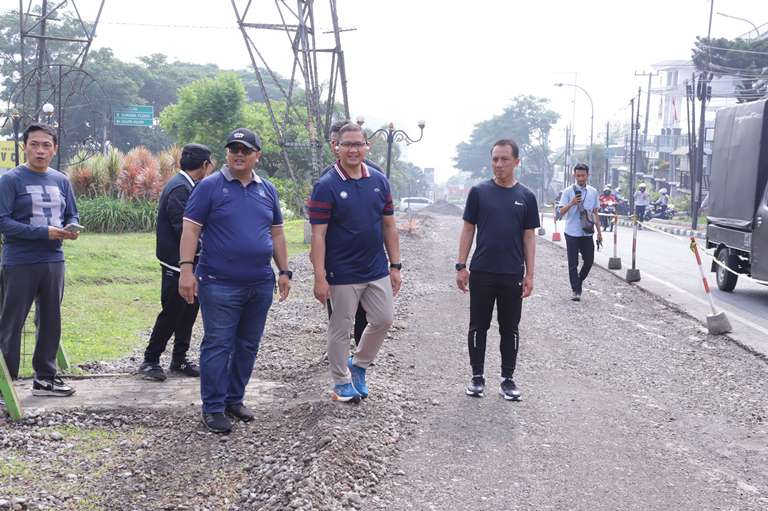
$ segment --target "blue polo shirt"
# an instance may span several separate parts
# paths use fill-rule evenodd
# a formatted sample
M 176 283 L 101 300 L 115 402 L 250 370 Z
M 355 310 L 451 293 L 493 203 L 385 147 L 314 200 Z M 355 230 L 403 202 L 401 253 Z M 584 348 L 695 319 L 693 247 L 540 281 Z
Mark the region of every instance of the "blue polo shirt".
M 383 174 L 362 163 L 362 178 L 353 180 L 337 162 L 333 169 L 322 176 L 315 185 L 307 205 L 310 224 L 327 224 L 325 265 L 327 280 L 332 285 L 366 283 L 385 277 L 389 274 L 388 263 L 383 244 L 383 216 L 394 214 L 389 182 Z
M 283 223 L 277 190 L 268 180 L 260 178 L 252 171 L 252 180 L 245 186 L 233 176 L 226 165 L 221 170 L 205 178 L 195 187 L 188 201 L 184 214 L 184 219 L 200 225 L 202 229 L 202 247 L 196 271 L 199 280 L 239 286 L 246 286 L 273 281 L 275 276 L 270 262 L 273 254 L 272 227 Z

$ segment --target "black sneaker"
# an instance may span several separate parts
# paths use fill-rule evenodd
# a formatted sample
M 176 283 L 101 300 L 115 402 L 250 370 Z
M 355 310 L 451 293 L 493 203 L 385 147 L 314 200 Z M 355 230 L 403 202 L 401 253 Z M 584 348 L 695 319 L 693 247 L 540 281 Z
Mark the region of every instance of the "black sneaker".
M 225 434 L 230 432 L 232 428 L 232 425 L 230 421 L 223 412 L 207 413 L 203 412 L 202 417 L 202 421 L 205 427 L 211 432 Z
M 55 378 L 42 380 L 35 378 L 33 382 L 32 393 L 35 396 L 68 397 L 75 393 L 75 389 L 69 386 L 59 377 L 53 377 Z
M 466 388 L 466 394 L 473 397 L 484 397 L 485 380 L 483 376 L 473 376 L 470 383 Z
M 157 381 L 162 382 L 166 380 L 166 375 L 162 368 L 159 364 L 155 363 L 147 362 L 143 362 L 139 369 L 139 373 L 142 378 L 146 380 Z
M 572 301 L 579 302 L 581 299 L 581 292 L 575 291 L 574 291 L 571 298 Z
M 503 396 L 505 400 L 513 401 L 517 401 L 521 399 L 521 392 L 517 387 L 514 381 L 510 378 L 504 378 L 500 385 L 499 393 Z
M 252 411 L 245 406 L 241 404 L 236 404 L 232 405 L 227 405 L 225 411 L 226 415 L 239 420 L 243 422 L 250 422 L 254 420 L 255 416 Z
M 180 362 L 172 362 L 169 367 L 169 370 L 172 372 L 184 375 L 190 377 L 200 377 L 200 372 L 199 368 L 196 364 L 185 359 Z

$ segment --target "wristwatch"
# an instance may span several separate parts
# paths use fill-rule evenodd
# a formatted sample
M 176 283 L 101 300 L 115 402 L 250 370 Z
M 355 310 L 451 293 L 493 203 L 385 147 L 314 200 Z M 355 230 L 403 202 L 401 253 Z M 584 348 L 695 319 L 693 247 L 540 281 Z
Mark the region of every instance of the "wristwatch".
M 391 269 L 402 270 L 402 263 L 390 263 L 389 268 Z
M 290 270 L 280 270 L 279 272 L 279 276 L 280 276 L 286 275 L 290 281 L 291 279 L 292 281 L 293 272 Z
M 466 269 L 467 265 L 464 263 L 456 263 L 455 265 L 455 269 L 457 272 L 462 270 L 465 269 Z

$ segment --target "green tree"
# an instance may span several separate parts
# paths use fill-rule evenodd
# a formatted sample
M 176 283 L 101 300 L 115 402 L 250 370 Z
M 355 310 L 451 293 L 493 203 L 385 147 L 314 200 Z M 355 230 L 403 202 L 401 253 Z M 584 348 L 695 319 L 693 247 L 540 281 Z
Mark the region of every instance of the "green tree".
M 732 40 L 724 38 L 708 39 L 704 37 L 697 37 L 692 53 L 692 60 L 698 71 L 711 72 L 716 76 L 734 76 L 740 80 L 735 84 L 733 94 L 739 102 L 754 101 L 763 97 L 768 93 L 768 39 L 752 40 L 736 39 Z
M 499 115 L 476 124 L 469 141 L 460 143 L 457 147 L 457 153 L 454 159 L 459 169 L 469 172 L 474 176 L 489 176 L 490 156 L 489 152 L 494 142 L 503 138 L 511 138 L 517 142 L 521 150 L 522 167 L 518 175 L 521 181 L 535 190 L 544 190 L 548 187 L 553 175 L 553 166 L 550 160 L 551 152 L 549 144 L 549 135 L 553 126 L 557 122 L 559 115 L 547 107 L 550 100 L 529 95 L 522 95 L 514 98 L 509 106 Z
M 160 118 L 160 125 L 177 140 L 182 143 L 194 142 L 208 145 L 219 160 L 223 162 L 224 154 L 223 143 L 231 130 L 245 125 L 246 115 L 246 99 L 244 86 L 235 73 L 222 73 L 216 77 L 198 80 L 180 90 L 178 102 L 163 109 Z

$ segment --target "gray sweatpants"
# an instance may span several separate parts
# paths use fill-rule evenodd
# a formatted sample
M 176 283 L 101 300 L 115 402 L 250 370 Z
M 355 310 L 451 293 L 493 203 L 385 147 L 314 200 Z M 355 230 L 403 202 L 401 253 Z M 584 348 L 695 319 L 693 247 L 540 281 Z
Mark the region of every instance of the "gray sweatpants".
M 389 276 L 368 283 L 330 286 L 331 294 L 332 314 L 329 321 L 327 352 L 334 384 L 351 383 L 351 377 L 347 363 L 349 352 L 349 335 L 355 320 L 358 303 L 361 303 L 366 312 L 368 322 L 353 358 L 353 364 L 366 369 L 376 356 L 393 322 L 393 295 Z
M 0 275 L 0 347 L 12 378 L 18 378 L 20 359 L 21 337 L 24 324 L 33 302 L 36 304 L 35 324 L 37 332 L 35 348 L 32 363 L 37 379 L 50 379 L 57 375 L 56 358 L 61 336 L 61 311 L 60 306 L 63 295 L 65 267 L 64 262 L 8 266 L 3 266 Z

